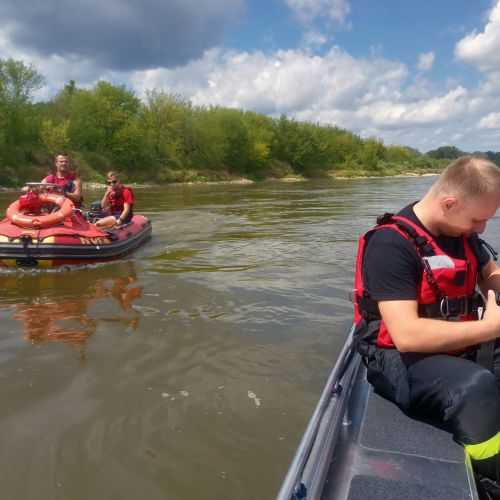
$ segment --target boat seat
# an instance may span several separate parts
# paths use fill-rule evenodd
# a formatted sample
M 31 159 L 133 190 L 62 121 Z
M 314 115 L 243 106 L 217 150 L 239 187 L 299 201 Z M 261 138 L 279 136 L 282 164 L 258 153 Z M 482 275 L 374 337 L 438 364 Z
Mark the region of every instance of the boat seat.
M 427 423 L 407 416 L 394 404 L 375 394 L 365 378 L 365 367 L 361 366 L 353 388 L 346 417 L 340 433 L 321 498 L 325 500 L 363 500 L 369 499 L 398 500 L 448 500 L 477 499 L 471 468 L 462 447 L 453 441 L 450 434 Z

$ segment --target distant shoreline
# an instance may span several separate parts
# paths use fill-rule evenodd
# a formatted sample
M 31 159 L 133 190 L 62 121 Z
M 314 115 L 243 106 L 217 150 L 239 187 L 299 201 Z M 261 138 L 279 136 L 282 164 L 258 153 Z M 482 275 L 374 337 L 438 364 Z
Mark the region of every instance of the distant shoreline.
M 132 187 L 140 189 L 145 188 L 188 185 L 212 185 L 237 184 L 235 185 L 252 184 L 262 182 L 291 183 L 302 182 L 310 182 L 312 179 L 289 177 L 283 178 L 271 178 L 260 181 L 256 181 L 249 179 L 243 178 L 225 181 L 196 181 L 176 183 L 157 184 L 155 183 L 124 183 Z M 392 178 L 417 177 L 421 177 L 438 176 L 438 173 L 425 173 L 421 174 L 410 172 L 403 174 L 372 176 L 354 176 L 350 177 L 342 176 L 334 177 L 336 176 L 327 177 L 324 179 L 333 180 L 352 180 L 369 179 Z M 84 182 L 84 189 L 104 189 L 108 186 L 104 183 L 92 182 Z M 17 191 L 20 189 L 0 186 L 0 191 Z
M 157 187 L 191 185 L 209 185 L 242 184 L 252 184 L 262 182 L 290 183 L 303 182 L 310 182 L 312 179 L 289 177 L 283 178 L 270 178 L 259 181 L 243 178 L 226 181 L 194 181 L 177 183 L 157 184 L 144 184 L 124 183 L 134 188 L 144 188 Z M 373 176 L 357 176 L 347 177 L 343 176 L 335 177 L 326 177 L 323 179 L 332 180 L 354 180 L 369 179 L 392 178 L 419 177 L 425 177 L 438 176 L 440 173 L 425 173 L 421 174 L 415 173 L 406 173 L 402 174 Z M 108 187 L 104 184 L 96 183 L 85 183 L 85 188 L 90 189 L 99 189 Z

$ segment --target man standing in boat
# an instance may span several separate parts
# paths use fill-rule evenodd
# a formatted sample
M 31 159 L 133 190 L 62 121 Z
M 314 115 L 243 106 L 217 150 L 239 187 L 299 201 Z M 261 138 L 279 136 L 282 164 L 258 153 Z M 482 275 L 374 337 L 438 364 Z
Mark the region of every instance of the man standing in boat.
M 479 237 L 500 205 L 500 168 L 485 159 L 462 157 L 451 163 L 421 200 L 404 208 L 396 215 L 386 214 L 378 219 L 378 225 L 360 238 L 355 276 L 355 341 L 367 364 L 367 377 L 376 392 L 400 406 L 404 411 L 423 416 L 451 432 L 469 455 L 482 486 L 492 498 L 500 498 L 500 310 L 494 293 L 500 291 L 500 270 L 495 263 L 497 253 Z M 494 344 L 490 370 L 476 362 L 477 349 L 483 343 Z M 485 307 L 480 294 L 476 293 L 476 285 L 487 299 Z
M 64 195 L 72 201 L 77 208 L 81 207 L 82 197 L 82 182 L 75 173 L 69 170 L 70 166 L 70 159 L 68 155 L 63 153 L 55 155 L 55 163 L 56 171 L 43 179 L 41 183 L 57 184 L 62 187 Z
M 102 210 L 110 206 L 111 215 L 97 221 L 96 224 L 99 227 L 104 227 L 109 228 L 122 225 L 131 222 L 133 215 L 133 210 L 134 200 L 133 193 L 130 187 L 122 185 L 117 172 L 109 171 L 107 175 L 108 188 L 101 202 Z

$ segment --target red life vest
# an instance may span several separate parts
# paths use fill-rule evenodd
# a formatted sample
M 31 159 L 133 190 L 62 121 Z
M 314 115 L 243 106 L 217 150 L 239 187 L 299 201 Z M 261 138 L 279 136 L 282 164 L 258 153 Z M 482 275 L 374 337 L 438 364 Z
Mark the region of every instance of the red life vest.
M 123 191 L 128 190 L 133 197 L 133 193 L 130 187 L 126 186 L 121 186 L 118 191 L 113 191 L 109 194 L 108 198 L 110 205 L 110 210 L 112 215 L 119 214 L 123 213 L 124 206 L 124 202 Z M 127 220 L 131 219 L 133 215 L 133 204 L 131 204 L 129 213 L 127 217 Z
M 74 192 L 75 188 L 74 182 L 78 176 L 72 172 L 67 172 L 65 176 L 61 178 L 57 176 L 57 173 L 53 173 L 48 176 L 44 179 L 45 182 L 50 183 L 57 184 L 63 187 L 65 192 Z
M 76 187 L 75 186 L 75 181 L 78 177 L 72 172 L 67 172 L 65 176 L 61 178 L 57 176 L 57 173 L 53 173 L 46 177 L 44 180 L 46 183 L 57 184 L 63 188 L 63 194 L 75 192 Z M 80 207 L 83 200 L 83 197 L 79 203 L 75 204 L 75 206 Z
M 388 215 L 384 221 L 370 230 L 359 239 L 355 278 L 355 294 L 354 320 L 357 326 L 363 318 L 368 322 L 375 320 L 381 321 L 377 332 L 370 331 L 370 339 L 364 340 L 382 347 L 395 347 L 386 326 L 380 316 L 377 301 L 373 300 L 365 289 L 362 277 L 362 267 L 365 247 L 369 237 L 374 231 L 383 228 L 390 228 L 396 231 L 409 241 L 415 249 L 421 260 L 423 268 L 423 274 L 417 289 L 417 301 L 419 305 L 419 316 L 447 319 L 451 318 L 464 321 L 477 319 L 476 309 L 479 297 L 475 290 L 478 267 L 478 262 L 466 236 L 463 236 L 465 259 L 459 259 L 452 257 L 439 248 L 432 236 L 414 223 L 404 217 Z

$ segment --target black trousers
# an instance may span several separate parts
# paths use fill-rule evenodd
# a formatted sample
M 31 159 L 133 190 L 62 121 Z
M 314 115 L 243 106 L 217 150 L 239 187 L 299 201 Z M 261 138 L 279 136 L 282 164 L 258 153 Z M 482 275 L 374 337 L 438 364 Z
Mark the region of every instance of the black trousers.
M 474 361 L 455 356 L 440 354 L 431 354 L 401 353 L 394 349 L 373 348 L 369 349 L 367 378 L 377 393 L 395 403 L 403 410 L 424 417 L 432 423 L 452 433 L 453 437 L 468 450 L 475 450 L 484 446 L 487 451 L 486 456 L 479 456 L 469 452 L 476 472 L 500 483 L 500 454 L 497 449 L 500 438 L 500 382 L 493 373 Z M 498 368 L 498 359 L 494 368 Z M 468 445 L 480 445 L 472 448 Z

